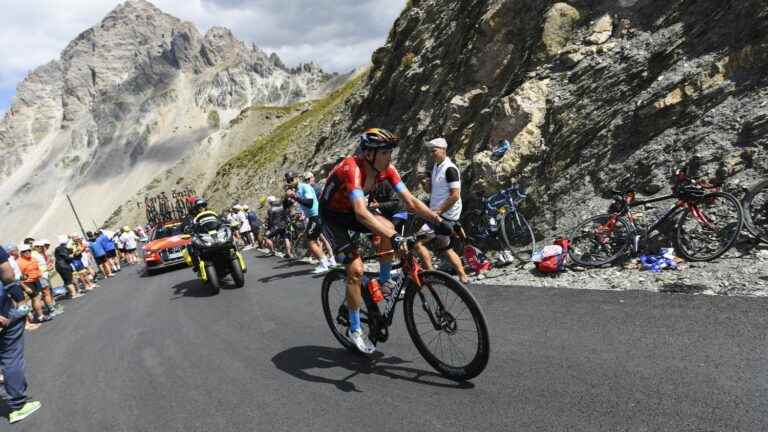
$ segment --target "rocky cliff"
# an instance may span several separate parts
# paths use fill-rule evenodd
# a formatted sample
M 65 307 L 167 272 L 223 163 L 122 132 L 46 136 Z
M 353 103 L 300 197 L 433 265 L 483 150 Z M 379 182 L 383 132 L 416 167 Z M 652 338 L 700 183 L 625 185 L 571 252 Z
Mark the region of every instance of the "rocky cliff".
M 249 106 L 285 105 L 320 97 L 337 86 L 340 81 L 309 63 L 289 70 L 275 54 L 268 55 L 256 47 L 239 42 L 228 29 L 214 27 L 203 35 L 191 24 L 164 13 L 145 0 L 130 0 L 121 4 L 96 26 L 83 32 L 69 44 L 58 59 L 36 69 L 21 83 L 8 111 L 0 122 L 0 148 L 5 156 L 0 161 L 0 213 L 4 221 L 0 234 L 10 239 L 30 234 L 51 235 L 63 229 L 72 230 L 74 220 L 66 204 L 66 194 L 70 194 L 87 226 L 100 223 L 121 203 L 201 145 L 215 146 L 222 140 L 214 137 Z M 213 152 L 211 172 L 232 154 L 228 151 Z
M 768 5 L 763 1 L 729 1 L 715 2 L 638 0 L 553 2 L 528 0 L 454 1 L 414 1 L 395 23 L 386 46 L 374 53 L 369 97 L 359 106 L 357 124 L 376 124 L 395 129 L 406 137 L 401 159 L 422 164 L 426 156 L 417 149 L 423 139 L 443 135 L 453 144 L 451 152 L 464 168 L 465 198 L 520 180 L 531 186 L 527 210 L 541 231 L 562 231 L 588 214 L 605 209 L 605 201 L 598 198 L 613 187 L 631 187 L 650 195 L 666 187 L 673 166 L 688 164 L 695 175 L 725 182 L 750 181 L 768 172 L 768 108 L 766 104 L 768 56 Z M 491 163 L 487 149 L 501 138 L 511 139 L 514 147 L 499 163 Z
M 271 173 L 287 169 L 324 169 L 333 157 L 353 147 L 355 135 L 366 127 L 378 126 L 395 130 L 405 138 L 396 159 L 404 171 L 427 165 L 428 155 L 420 149 L 423 140 L 444 135 L 451 144 L 449 152 L 463 170 L 464 198 L 471 205 L 481 191 L 489 192 L 517 181 L 527 184 L 530 192 L 525 208 L 540 235 L 562 232 L 586 216 L 607 209 L 602 194 L 614 187 L 631 187 L 646 195 L 667 189 L 672 167 L 688 164 L 694 175 L 725 183 L 728 189 L 768 174 L 768 77 L 768 6 L 763 0 L 725 1 L 578 0 L 563 2 L 532 0 L 412 0 L 394 24 L 386 44 L 372 54 L 373 67 L 360 88 L 342 104 L 340 110 L 292 145 L 305 149 L 299 155 L 273 159 Z M 513 146 L 500 162 L 491 162 L 488 150 L 501 138 L 511 139 Z M 276 192 L 275 184 L 258 186 L 264 192 Z

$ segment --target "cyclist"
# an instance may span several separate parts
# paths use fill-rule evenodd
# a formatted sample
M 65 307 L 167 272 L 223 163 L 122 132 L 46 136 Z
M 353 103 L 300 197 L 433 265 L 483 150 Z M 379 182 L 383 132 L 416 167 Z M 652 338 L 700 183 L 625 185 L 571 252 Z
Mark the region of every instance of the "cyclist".
M 452 227 L 443 221 L 440 216 L 413 196 L 402 181 L 396 169 L 391 163 L 392 153 L 399 141 L 398 136 L 384 129 L 375 128 L 364 131 L 360 137 L 360 151 L 357 155 L 344 158 L 332 170 L 326 182 L 320 201 L 321 216 L 324 222 L 324 233 L 332 245 L 334 252 L 346 254 L 346 294 L 350 326 L 347 336 L 361 352 L 369 354 L 375 351 L 374 346 L 363 336 L 360 318 L 360 309 L 363 303 L 360 289 L 364 268 L 360 254 L 350 235 L 350 231 L 362 233 L 371 232 L 382 237 L 378 247 L 380 251 L 395 249 L 400 250 L 406 246 L 402 238 L 384 216 L 371 213 L 365 196 L 379 183 L 387 181 L 399 195 L 406 207 L 417 215 L 435 224 L 437 233 L 446 234 L 452 233 Z M 389 281 L 393 255 L 389 254 L 380 259 L 379 285 Z
M 314 269 L 313 273 L 323 273 L 328 271 L 329 267 L 333 265 L 323 252 L 319 239 L 322 231 L 322 223 L 319 213 L 319 203 L 314 189 L 307 183 L 299 182 L 297 173 L 291 171 L 285 172 L 285 182 L 288 187 L 286 193 L 287 198 L 300 204 L 301 210 L 307 219 L 305 233 L 309 251 L 319 261 L 319 265 Z

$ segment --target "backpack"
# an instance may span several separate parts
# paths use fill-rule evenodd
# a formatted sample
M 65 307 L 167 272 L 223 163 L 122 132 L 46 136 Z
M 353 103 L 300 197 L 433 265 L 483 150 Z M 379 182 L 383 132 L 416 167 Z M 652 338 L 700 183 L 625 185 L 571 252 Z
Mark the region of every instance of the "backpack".
M 558 254 L 545 254 L 543 249 L 539 254 L 541 258 L 535 262 L 536 269 L 541 273 L 558 273 L 564 271 L 567 257 L 568 256 L 569 240 L 565 238 L 558 238 L 553 243 L 553 245 L 560 246 L 561 250 Z
M 480 250 L 471 245 L 467 245 L 464 249 L 464 258 L 475 273 L 478 274 L 491 269 L 493 267 L 491 262 L 487 258 Z

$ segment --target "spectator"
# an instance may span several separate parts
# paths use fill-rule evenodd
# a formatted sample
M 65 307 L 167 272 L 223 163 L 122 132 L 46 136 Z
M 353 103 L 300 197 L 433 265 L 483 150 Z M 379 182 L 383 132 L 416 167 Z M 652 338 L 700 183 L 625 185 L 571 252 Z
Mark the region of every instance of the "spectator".
M 6 402 L 10 411 L 9 418 L 9 423 L 15 423 L 23 420 L 38 410 L 41 406 L 41 402 L 29 400 L 27 394 L 27 383 L 24 371 L 24 319 L 13 318 L 9 312 L 14 308 L 13 301 L 6 291 L 15 281 L 14 271 L 9 261 L 9 255 L 0 247 L 0 366 L 4 374 L 4 386 L 7 397 Z
M 20 256 L 16 261 L 22 273 L 22 287 L 27 296 L 31 299 L 35 320 L 39 323 L 52 319 L 47 315 L 43 313 L 43 307 L 42 296 L 43 288 L 40 280 L 42 276 L 38 262 L 32 255 L 32 251 L 30 246 L 26 244 L 19 245 Z
M 12 267 L 15 281 L 20 281 L 22 277 L 22 274 L 16 260 L 19 256 L 18 246 L 11 244 L 4 245 L 4 249 L 9 255 L 9 263 Z
M 126 260 L 129 265 L 134 265 L 137 261 L 136 250 L 138 242 L 138 236 L 127 226 L 122 228 L 122 232 L 119 237 L 120 242 L 124 245 L 124 253 Z
M 117 254 L 116 247 L 115 243 L 111 239 L 111 235 L 112 233 L 106 230 L 99 230 L 99 235 L 96 241 L 99 242 L 102 247 L 103 248 L 112 272 L 116 272 L 120 270 L 119 263 L 117 259 Z
M 68 246 L 71 256 L 70 262 L 73 272 L 74 280 L 79 281 L 83 288 L 84 292 L 90 292 L 94 287 L 90 279 L 90 273 L 83 261 L 84 247 L 76 240 L 69 242 Z
M 323 185 L 315 181 L 315 175 L 311 172 L 306 172 L 303 176 L 304 182 L 310 185 L 314 189 L 315 193 L 318 198 L 322 195 Z
M 51 317 L 58 315 L 62 312 L 61 308 L 57 308 L 54 299 L 50 282 L 50 272 L 52 268 L 52 263 L 45 253 L 45 241 L 35 241 L 33 244 L 33 248 L 32 255 L 38 263 L 41 273 L 41 277 L 40 282 L 42 286 L 42 298 L 44 305 L 45 313 Z
M 430 201 L 429 207 L 447 221 L 457 223 L 460 217 L 462 209 L 460 172 L 447 155 L 447 141 L 443 138 L 436 138 L 425 144 L 429 149 L 434 162 L 429 184 Z M 429 224 L 424 224 L 417 234 L 423 239 L 417 242 L 414 249 L 428 270 L 432 270 L 432 256 L 424 244 L 431 243 L 439 253 L 444 253 L 456 271 L 461 282 L 467 283 L 468 279 L 460 258 L 452 248 L 451 236 L 437 235 Z
M 56 272 L 62 277 L 63 282 L 67 289 L 69 299 L 75 299 L 81 297 L 82 295 L 78 293 L 74 284 L 73 271 L 71 265 L 72 256 L 67 245 L 69 239 L 65 236 L 59 236 L 59 244 L 54 251 L 55 266 Z
M 246 213 L 248 219 L 251 226 L 251 233 L 255 243 L 260 247 L 264 247 L 264 241 L 262 231 L 262 227 L 263 223 L 255 212 L 249 209 L 247 204 L 244 209 Z
M 236 205 L 237 211 L 235 217 L 239 220 L 240 224 L 239 232 L 242 239 L 246 246 L 247 247 L 243 249 L 248 249 L 252 248 L 254 243 L 252 233 L 252 228 L 250 224 L 250 221 L 243 205 Z
M 89 247 L 96 263 L 99 267 L 103 275 L 108 278 L 113 276 L 110 265 L 109 265 L 107 256 L 101 243 L 96 241 L 96 236 L 92 232 L 88 232 L 87 234 L 89 238 Z

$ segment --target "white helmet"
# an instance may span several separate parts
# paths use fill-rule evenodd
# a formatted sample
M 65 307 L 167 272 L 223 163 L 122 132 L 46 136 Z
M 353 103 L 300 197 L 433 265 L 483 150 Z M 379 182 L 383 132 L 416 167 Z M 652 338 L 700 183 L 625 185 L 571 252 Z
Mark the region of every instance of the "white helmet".
M 279 201 L 277 197 L 273 196 L 268 196 L 267 201 L 268 203 L 273 204 L 277 203 Z

